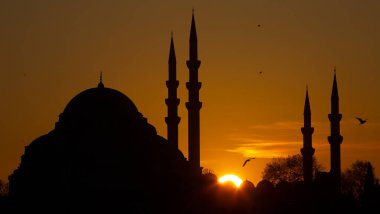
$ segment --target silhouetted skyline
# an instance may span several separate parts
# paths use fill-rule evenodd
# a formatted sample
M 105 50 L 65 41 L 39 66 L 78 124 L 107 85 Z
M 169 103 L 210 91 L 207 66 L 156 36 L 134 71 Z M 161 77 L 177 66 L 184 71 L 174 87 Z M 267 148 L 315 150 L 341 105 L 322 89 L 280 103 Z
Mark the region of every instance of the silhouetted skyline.
M 3 29 L 0 35 L 1 74 L 3 81 L 1 85 L 0 160 L 0 178 L 5 179 L 19 163 L 25 146 L 38 136 L 52 129 L 61 110 L 73 96 L 98 81 L 98 73 L 103 70 L 103 83 L 117 89 L 131 97 L 140 110 L 156 128 L 160 136 L 166 136 L 166 106 L 162 99 L 167 98 L 167 66 L 168 40 L 173 30 L 176 48 L 177 62 L 178 98 L 182 101 L 178 107 L 178 116 L 182 118 L 179 128 L 179 147 L 187 158 L 187 111 L 185 106 L 188 94 L 185 84 L 188 80 L 188 71 L 186 64 L 188 54 L 189 14 L 194 6 L 196 11 L 199 52 L 199 58 L 203 60 L 198 79 L 208 85 L 201 88 L 200 99 L 204 104 L 201 114 L 201 165 L 211 169 L 219 175 L 233 173 L 248 178 L 256 184 L 260 179 L 263 166 L 273 156 L 285 156 L 289 154 L 298 154 L 302 144 L 302 136 L 299 131 L 303 121 L 304 86 L 308 83 L 312 100 L 315 155 L 327 169 L 330 165 L 329 145 L 326 138 L 329 134 L 329 122 L 326 115 L 330 113 L 331 78 L 333 66 L 337 66 L 341 112 L 344 116 L 341 123 L 344 140 L 342 148 L 342 171 L 356 160 L 369 160 L 376 169 L 380 167 L 379 151 L 380 131 L 379 67 L 376 57 L 379 52 L 379 16 L 380 3 L 376 1 L 356 2 L 347 1 L 311 2 L 292 2 L 245 1 L 233 3 L 227 1 L 209 2 L 200 1 L 182 2 L 173 1 L 129 2 L 122 1 L 98 2 L 79 1 L 66 3 L 46 1 L 37 4 L 26 1 L 17 2 L 9 1 L 1 3 L 0 12 Z M 241 168 L 242 162 L 249 156 L 258 157 L 254 163 Z M 370 119 L 364 126 L 358 126 L 357 116 Z

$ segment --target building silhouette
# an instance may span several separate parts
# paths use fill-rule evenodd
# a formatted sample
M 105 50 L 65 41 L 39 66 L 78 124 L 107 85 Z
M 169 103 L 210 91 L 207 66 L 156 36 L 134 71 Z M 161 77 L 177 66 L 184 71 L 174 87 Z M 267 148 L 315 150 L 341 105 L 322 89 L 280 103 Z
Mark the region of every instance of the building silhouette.
M 338 88 L 336 78 L 336 70 L 334 67 L 334 76 L 332 92 L 331 97 L 331 112 L 328 116 L 330 123 L 330 128 L 331 133 L 328 139 L 330 144 L 331 160 L 331 169 L 330 171 L 332 178 L 336 184 L 336 191 L 340 193 L 341 187 L 341 164 L 340 145 L 342 142 L 343 138 L 340 134 L 340 121 L 342 118 L 342 114 L 339 113 L 339 101 Z
M 286 181 L 282 181 L 275 185 L 267 180 L 260 181 L 256 186 L 246 179 L 239 190 L 231 185 L 217 185 L 217 176 L 210 172 L 202 174 L 200 163 L 200 111 L 202 104 L 199 100 L 199 92 L 201 85 L 198 79 L 198 72 L 201 62 L 198 58 L 196 25 L 193 12 L 190 31 L 189 58 L 186 63 L 189 70 L 189 80 L 186 84 L 190 98 L 186 104 L 188 112 L 188 141 L 189 155 L 187 161 L 178 147 L 178 127 L 180 120 L 178 113 L 179 98 L 177 96 L 178 81 L 176 75 L 176 58 L 173 37 L 171 35 L 168 64 L 168 79 L 166 83 L 168 90 L 168 96 L 165 100 L 168 112 L 165 121 L 167 125 L 167 140 L 157 134 L 156 130 L 139 111 L 135 104 L 124 94 L 114 89 L 106 87 L 101 74 L 98 86 L 82 91 L 71 100 L 60 115 L 53 130 L 35 140 L 26 147 L 19 166 L 9 177 L 9 201 L 6 207 L 13 213 L 139 213 L 181 213 L 185 214 L 202 213 L 229 213 L 233 214 L 264 213 L 334 213 L 354 211 L 352 201 L 344 201 L 340 194 L 341 180 L 340 144 L 343 138 L 340 134 L 340 120 L 338 88 L 335 68 L 331 99 L 331 112 L 328 116 L 331 123 L 331 133 L 328 139 L 331 146 L 331 172 L 317 172 L 313 178 L 313 157 L 315 150 L 312 145 L 312 136 L 314 129 L 311 124 L 311 111 L 308 88 L 306 92 L 304 110 L 304 124 L 301 130 L 303 137 L 303 146 L 300 150 L 303 158 L 303 182 L 290 183 Z M 378 206 L 380 187 L 375 181 L 372 166 L 368 163 L 363 203 L 368 211 Z
M 331 135 L 327 138 L 330 145 L 330 157 L 331 167 L 330 172 L 316 172 L 315 177 L 315 183 L 317 186 L 324 187 L 324 192 L 325 194 L 338 196 L 341 192 L 341 166 L 340 145 L 342 142 L 343 138 L 340 134 L 340 121 L 343 115 L 339 113 L 339 102 L 338 89 L 336 77 L 336 70 L 334 67 L 334 75 L 331 99 L 331 112 L 328 116 L 330 123 Z M 311 125 L 311 112 L 308 91 L 307 89 L 306 94 L 304 112 L 304 125 L 301 129 L 303 136 L 303 148 L 301 148 L 301 153 L 303 157 L 303 171 L 304 183 L 309 187 L 313 182 L 313 155 L 315 150 L 312 146 L 312 136 L 314 129 Z
M 122 212 L 133 213 L 177 213 L 186 201 L 188 189 L 192 177 L 189 165 L 182 153 L 157 134 L 156 130 L 138 110 L 134 103 L 124 94 L 114 89 L 106 88 L 101 80 L 97 87 L 88 89 L 75 96 L 60 115 L 54 129 L 49 133 L 38 138 L 26 147 L 19 166 L 9 177 L 9 196 L 14 206 L 15 213 L 26 211 L 42 213 L 50 213 L 53 208 L 55 213 L 118 213 Z
M 302 147 L 301 152 L 303 159 L 303 176 L 305 184 L 309 185 L 310 186 L 313 180 L 313 157 L 315 150 L 312 146 L 312 135 L 314 131 L 314 129 L 311 125 L 311 112 L 309 99 L 308 92 L 308 88 L 306 91 L 305 105 L 304 108 L 304 125 L 301 129 L 303 136 L 303 149 Z
M 189 198 L 197 185 L 201 174 L 200 159 L 200 132 L 199 111 L 201 107 L 199 100 L 199 91 L 201 84 L 198 80 L 198 69 L 201 63 L 198 59 L 195 20 L 193 12 L 191 22 L 189 56 L 187 63 L 189 70 L 189 80 L 186 84 L 189 94 L 189 100 L 186 104 L 189 118 L 189 156 L 187 161 L 178 147 L 178 125 L 181 119 L 178 115 L 178 106 L 180 101 L 177 96 L 177 90 L 179 83 L 176 76 L 176 60 L 173 37 L 171 37 L 168 64 L 169 79 L 165 82 L 168 89 L 168 98 L 164 100 L 168 108 L 168 115 L 164 118 L 167 125 L 167 140 L 157 134 L 156 130 L 138 110 L 134 103 L 125 95 L 119 91 L 105 86 L 101 76 L 97 87 L 85 90 L 74 97 L 67 105 L 61 114 L 52 131 L 38 138 L 26 147 L 19 166 L 9 177 L 9 196 L 11 203 L 11 209 L 16 213 L 28 211 L 43 213 L 50 213 L 52 209 L 62 208 L 53 213 L 114 213 L 118 212 L 137 213 L 183 213 L 183 208 L 189 207 Z
M 169 80 L 166 81 L 166 85 L 168 89 L 168 98 L 164 100 L 168 108 L 168 115 L 165 119 L 167 126 L 167 136 L 168 142 L 178 149 L 178 125 L 180 121 L 180 117 L 178 115 L 178 106 L 180 101 L 177 97 L 177 89 L 179 85 L 179 82 L 176 77 L 176 59 L 173 38 L 173 34 L 171 37 L 169 56 L 168 62 L 168 66 Z
M 185 103 L 188 110 L 188 159 L 192 168 L 194 172 L 200 175 L 201 174 L 200 159 L 200 111 L 202 104 L 199 100 L 199 91 L 201 87 L 201 84 L 198 80 L 198 70 L 200 66 L 201 62 L 198 58 L 198 47 L 196 27 L 195 22 L 194 13 L 193 11 L 191 26 L 189 44 L 189 59 L 186 63 L 189 70 L 189 82 L 186 83 L 186 86 L 189 92 L 189 101 Z

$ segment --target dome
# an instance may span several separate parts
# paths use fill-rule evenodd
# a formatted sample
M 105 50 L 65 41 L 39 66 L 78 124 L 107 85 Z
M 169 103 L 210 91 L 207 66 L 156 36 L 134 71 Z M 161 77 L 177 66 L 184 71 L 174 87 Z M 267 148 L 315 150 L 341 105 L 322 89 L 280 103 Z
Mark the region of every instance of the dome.
M 130 208 L 140 204 L 155 210 L 159 207 L 170 209 L 184 201 L 190 180 L 191 170 L 182 153 L 157 134 L 156 130 L 142 115 L 131 100 L 121 92 L 110 88 L 105 88 L 100 82 L 97 88 L 88 89 L 78 94 L 68 103 L 52 131 L 38 138 L 26 147 L 19 166 L 9 178 L 10 188 L 9 193 L 21 204 L 26 203 L 33 204 L 34 208 L 39 209 L 48 207 L 69 207 L 61 211 L 65 214 L 67 210 L 85 210 L 94 213 L 113 213 L 110 208 L 127 212 Z
M 104 124 L 109 125 L 129 122 L 133 122 L 142 117 L 134 103 L 124 94 L 114 89 L 102 87 L 100 84 L 97 88 L 88 89 L 78 94 L 68 103 L 60 117 L 58 124 L 62 126 L 66 126 L 72 124 L 82 125 L 85 124 Z
M 240 189 L 241 188 L 242 189 L 251 190 L 255 189 L 255 187 L 253 183 L 248 180 L 245 180 L 241 185 Z
M 264 179 L 265 180 L 260 181 L 257 185 L 256 190 L 257 192 L 265 194 L 269 194 L 273 193 L 274 189 L 274 188 L 273 184 L 269 181 Z

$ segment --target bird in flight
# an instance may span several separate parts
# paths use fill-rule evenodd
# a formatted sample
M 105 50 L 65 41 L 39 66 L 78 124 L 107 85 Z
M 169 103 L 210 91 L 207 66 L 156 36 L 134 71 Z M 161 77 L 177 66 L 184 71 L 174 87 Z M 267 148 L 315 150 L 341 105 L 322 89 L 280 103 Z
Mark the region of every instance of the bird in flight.
M 262 74 L 262 71 L 260 71 L 259 74 Z
M 356 117 L 357 121 L 358 119 L 360 123 L 358 124 L 361 125 L 367 122 L 367 119 L 363 119 L 358 117 Z
M 261 27 L 261 24 L 258 24 L 257 27 Z
M 249 158 L 245 160 L 242 166 L 243 167 L 251 160 L 256 158 L 253 157 L 251 158 Z

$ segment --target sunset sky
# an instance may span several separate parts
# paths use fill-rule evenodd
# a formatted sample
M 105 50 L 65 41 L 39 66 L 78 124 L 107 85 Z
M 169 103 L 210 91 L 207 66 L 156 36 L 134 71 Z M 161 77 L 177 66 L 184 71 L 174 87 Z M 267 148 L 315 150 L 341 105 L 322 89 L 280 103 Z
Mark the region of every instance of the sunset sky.
M 330 99 L 335 65 L 340 99 L 340 110 L 343 115 L 341 126 L 343 141 L 341 148 L 343 170 L 356 160 L 372 161 L 378 176 L 380 172 L 380 1 L 376 0 L 203 0 L 196 1 L 160 0 L 71 0 L 0 0 L 0 6 L 0 179 L 5 180 L 18 165 L 25 146 L 38 137 L 51 131 L 67 103 L 79 92 L 97 85 L 100 71 L 103 71 L 103 81 L 106 87 L 117 89 L 132 99 L 140 111 L 157 130 L 160 135 L 166 137 L 166 125 L 164 119 L 168 112 L 164 100 L 167 96 L 166 86 L 170 36 L 173 31 L 177 62 L 177 74 L 180 84 L 178 91 L 181 102 L 179 108 L 180 149 L 187 158 L 187 111 L 184 105 L 188 98 L 185 84 L 188 80 L 188 70 L 186 65 L 192 8 L 195 8 L 199 56 L 202 63 L 198 73 L 201 84 L 200 99 L 203 104 L 201 111 L 201 165 L 213 171 L 219 176 L 226 174 L 235 174 L 256 184 L 260 181 L 263 168 L 270 158 L 298 154 L 302 145 L 303 111 L 306 85 L 308 85 L 312 115 L 312 125 L 315 129 L 313 137 L 316 158 L 325 166 L 327 172 L 330 168 L 330 152 L 328 143 Z M 369 120 L 366 124 L 359 126 L 355 117 L 362 117 Z M 252 156 L 257 157 L 242 168 L 244 159 Z

